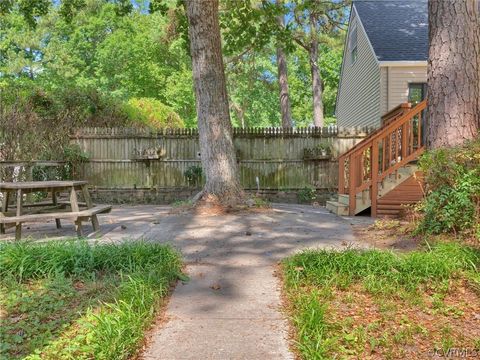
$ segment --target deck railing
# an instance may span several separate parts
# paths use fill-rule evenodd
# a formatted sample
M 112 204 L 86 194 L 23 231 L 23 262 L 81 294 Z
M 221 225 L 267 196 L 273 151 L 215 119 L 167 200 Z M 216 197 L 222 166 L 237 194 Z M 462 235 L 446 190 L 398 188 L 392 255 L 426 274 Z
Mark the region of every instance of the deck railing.
M 377 212 L 378 184 L 384 179 L 418 157 L 424 150 L 423 131 L 424 111 L 426 107 L 426 99 L 413 108 L 388 121 L 381 127 L 351 149 L 339 157 L 339 194 L 349 194 L 349 215 L 355 215 L 356 195 L 369 190 L 372 216 L 376 216 Z
M 381 125 L 383 126 L 397 119 L 404 114 L 411 110 L 412 107 L 412 103 L 402 103 L 392 109 L 381 117 Z

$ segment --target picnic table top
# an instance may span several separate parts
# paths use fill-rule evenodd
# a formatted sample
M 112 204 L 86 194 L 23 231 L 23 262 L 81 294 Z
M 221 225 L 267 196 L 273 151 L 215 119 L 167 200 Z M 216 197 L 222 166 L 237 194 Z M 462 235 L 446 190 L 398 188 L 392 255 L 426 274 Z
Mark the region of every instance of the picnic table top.
M 0 190 L 17 190 L 21 189 L 21 190 L 44 189 L 59 188 L 78 187 L 89 183 L 86 181 L 32 181 L 28 182 L 6 182 L 0 183 Z

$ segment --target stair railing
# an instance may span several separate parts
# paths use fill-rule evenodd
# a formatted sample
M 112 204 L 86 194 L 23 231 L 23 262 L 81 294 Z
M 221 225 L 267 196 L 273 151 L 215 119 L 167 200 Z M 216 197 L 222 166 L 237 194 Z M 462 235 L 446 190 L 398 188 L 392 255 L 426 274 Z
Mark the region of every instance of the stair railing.
M 381 126 L 384 126 L 397 119 L 401 116 L 409 111 L 412 107 L 412 103 L 402 103 L 392 109 L 381 117 Z
M 380 128 L 371 134 L 351 149 L 339 157 L 339 194 L 349 194 L 349 212 L 351 216 L 355 215 L 357 194 L 361 193 L 363 200 L 366 200 L 366 194 L 368 189 L 371 203 L 371 210 L 372 216 L 377 216 L 378 186 L 386 177 L 396 172 L 401 168 L 417 158 L 424 150 L 423 134 L 426 99 L 400 116 L 387 122 Z

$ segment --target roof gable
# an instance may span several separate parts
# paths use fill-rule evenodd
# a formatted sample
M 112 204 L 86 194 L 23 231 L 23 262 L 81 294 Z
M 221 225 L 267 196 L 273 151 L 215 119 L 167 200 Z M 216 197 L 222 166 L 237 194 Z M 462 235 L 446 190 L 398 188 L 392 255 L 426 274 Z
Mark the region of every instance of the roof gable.
M 376 56 L 379 61 L 426 61 L 428 58 L 428 15 L 427 0 L 355 0 L 353 4 L 373 48 Z

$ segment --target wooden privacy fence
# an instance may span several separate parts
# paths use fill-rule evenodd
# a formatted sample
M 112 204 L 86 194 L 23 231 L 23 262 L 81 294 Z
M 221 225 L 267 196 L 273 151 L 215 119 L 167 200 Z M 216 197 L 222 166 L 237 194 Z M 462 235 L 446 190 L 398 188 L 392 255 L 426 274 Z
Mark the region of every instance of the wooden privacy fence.
M 97 188 L 110 189 L 168 188 L 175 187 L 199 187 L 199 183 L 189 180 L 185 175 L 186 171 L 196 166 L 201 166 L 198 133 L 196 129 L 184 129 L 153 131 L 144 129 L 126 128 L 82 128 L 71 136 L 71 141 L 79 145 L 89 156 L 89 161 L 80 165 L 78 176 Z M 332 189 L 337 187 L 338 171 L 337 156 L 352 147 L 366 135 L 367 129 L 347 129 L 330 127 L 328 128 L 254 128 L 248 129 L 234 128 L 234 140 L 240 172 L 241 183 L 245 189 L 275 189 L 298 189 L 307 186 L 312 186 L 318 189 Z M 306 150 L 315 148 L 320 144 L 328 144 L 332 150 L 330 156 L 306 157 Z
M 0 182 L 10 182 L 40 180 L 59 180 L 61 179 L 55 177 L 64 175 L 65 171 L 62 171 L 66 165 L 65 161 L 38 160 L 30 161 L 6 161 L 0 160 Z M 47 169 L 53 170 L 56 176 L 52 178 L 52 174 L 49 174 Z M 34 171 L 36 168 L 39 173 L 35 174 L 40 178 L 34 178 Z

